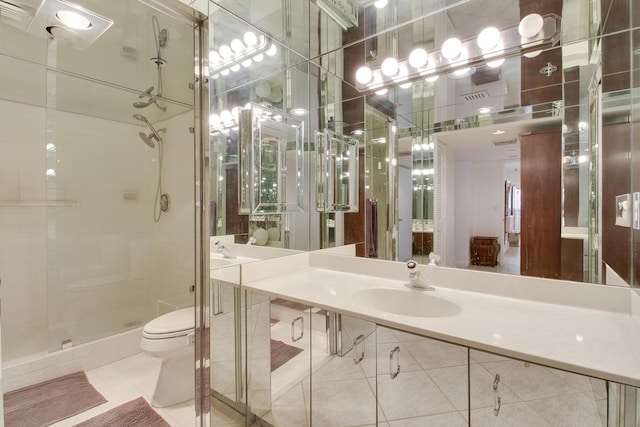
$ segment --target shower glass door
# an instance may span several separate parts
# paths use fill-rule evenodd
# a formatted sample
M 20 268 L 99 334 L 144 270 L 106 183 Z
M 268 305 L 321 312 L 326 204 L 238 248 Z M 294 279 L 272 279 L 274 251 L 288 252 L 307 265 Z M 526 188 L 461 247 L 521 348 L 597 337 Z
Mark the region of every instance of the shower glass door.
M 194 129 L 194 30 L 192 22 L 134 0 L 114 2 L 83 0 L 79 5 L 113 23 L 94 41 L 55 38 L 46 44 L 46 108 L 42 116 L 46 149 L 46 226 L 48 334 L 48 351 L 55 351 L 142 326 L 156 316 L 182 307 L 193 306 L 195 217 L 194 212 Z

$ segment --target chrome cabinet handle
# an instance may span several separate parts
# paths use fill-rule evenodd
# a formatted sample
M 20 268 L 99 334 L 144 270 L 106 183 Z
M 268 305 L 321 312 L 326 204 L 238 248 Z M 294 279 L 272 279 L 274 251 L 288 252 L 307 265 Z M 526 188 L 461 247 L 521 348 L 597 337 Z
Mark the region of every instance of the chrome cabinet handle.
M 400 348 L 401 347 L 397 346 L 391 350 L 389 357 L 390 358 L 389 362 L 390 370 L 389 368 L 390 373 L 390 377 L 392 380 L 396 378 L 399 374 L 401 369 L 400 362 Z M 393 365 L 394 355 L 397 355 L 396 360 L 396 368 L 394 373 L 393 369 Z
M 304 317 L 300 316 L 292 320 L 291 327 L 291 338 L 293 342 L 299 341 L 299 340 L 303 338 L 304 334 Z M 298 321 L 300 322 L 300 334 L 296 339 L 295 334 L 295 326 Z
M 365 353 L 365 349 L 364 344 L 365 336 L 363 335 L 358 335 L 353 342 L 353 360 L 354 364 L 358 364 L 364 359 Z M 358 355 L 358 347 L 361 346 L 361 349 L 359 357 Z
M 496 374 L 493 384 L 494 396 L 494 416 L 496 416 L 497 417 L 500 411 L 501 407 L 501 399 L 498 388 L 500 380 L 500 375 Z

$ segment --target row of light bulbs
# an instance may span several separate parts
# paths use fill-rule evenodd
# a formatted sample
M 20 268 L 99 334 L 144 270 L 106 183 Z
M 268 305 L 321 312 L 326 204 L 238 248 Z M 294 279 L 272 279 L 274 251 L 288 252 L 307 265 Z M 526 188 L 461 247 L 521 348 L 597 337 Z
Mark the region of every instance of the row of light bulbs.
M 277 45 L 263 35 L 258 36 L 250 30 L 244 34 L 242 42 L 238 37 L 234 39 L 228 44 L 223 44 L 216 50 L 211 50 L 209 54 L 210 74 L 213 79 L 217 79 L 220 75 L 226 76 L 233 72 L 239 71 L 243 67 L 248 67 L 255 63 L 263 62 L 265 56 L 275 56 L 278 50 Z
M 414 49 L 406 61 L 399 61 L 392 57 L 388 57 L 382 62 L 379 70 L 373 70 L 367 66 L 360 67 L 356 72 L 356 81 L 364 90 L 375 90 L 378 95 L 385 94 L 388 90 L 382 86 L 389 83 L 396 84 L 401 88 L 409 88 L 412 84 L 408 79 L 417 73 L 425 78 L 426 82 L 434 82 L 440 77 L 435 72 L 438 65 L 446 60 L 449 65 L 454 68 L 449 76 L 456 78 L 468 76 L 476 70 L 466 65 L 469 61 L 469 54 L 464 48 L 463 42 L 455 36 L 445 41 L 440 50 L 440 55 L 431 54 L 421 47 Z M 491 68 L 499 67 L 506 61 L 503 56 L 505 47 L 501 32 L 495 27 L 489 27 L 482 30 L 478 35 L 475 41 L 487 66 Z M 518 26 L 518 32 L 522 46 L 532 46 L 542 43 L 541 34 L 544 24 L 544 18 L 538 14 L 531 14 L 524 17 Z M 531 52 L 527 52 L 523 54 L 530 58 L 541 54 L 541 49 Z

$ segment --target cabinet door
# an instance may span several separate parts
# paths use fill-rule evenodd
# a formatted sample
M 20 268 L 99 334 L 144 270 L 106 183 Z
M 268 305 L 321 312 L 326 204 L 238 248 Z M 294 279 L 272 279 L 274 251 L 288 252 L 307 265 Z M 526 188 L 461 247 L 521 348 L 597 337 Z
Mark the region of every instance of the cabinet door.
M 379 425 L 394 425 L 394 421 L 404 420 L 402 425 L 428 426 L 437 425 L 456 427 L 468 426 L 468 350 L 463 347 L 379 326 L 377 330 L 377 394 L 379 403 L 378 416 Z
M 607 410 L 607 393 L 605 381 L 487 353 L 471 349 L 470 356 L 470 390 L 471 426 L 560 426 L 565 427 L 606 426 Z
M 248 399 L 252 413 L 271 425 L 280 427 L 309 425 L 310 396 L 308 392 L 310 373 L 313 332 L 312 332 L 313 310 L 307 305 L 280 298 L 266 298 L 266 302 L 260 302 L 260 307 L 254 304 L 254 316 L 247 316 L 249 338 L 255 345 L 248 344 L 250 371 L 248 378 Z
M 331 320 L 324 329 L 313 318 L 313 370 L 310 391 L 312 403 L 311 420 L 313 427 L 368 426 L 376 426 L 375 368 L 376 340 L 375 324 L 357 319 L 327 313 L 325 318 Z

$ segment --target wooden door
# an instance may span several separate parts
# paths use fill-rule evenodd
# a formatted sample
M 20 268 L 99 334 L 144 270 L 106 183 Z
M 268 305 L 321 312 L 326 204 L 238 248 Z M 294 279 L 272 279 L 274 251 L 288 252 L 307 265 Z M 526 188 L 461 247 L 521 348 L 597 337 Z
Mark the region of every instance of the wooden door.
M 561 271 L 561 196 L 562 174 L 562 152 L 561 131 L 538 132 L 521 137 L 521 263 L 521 275 L 551 278 L 559 278 Z

